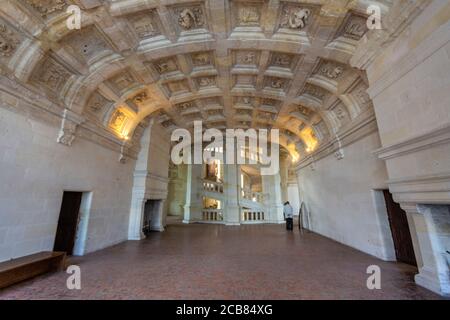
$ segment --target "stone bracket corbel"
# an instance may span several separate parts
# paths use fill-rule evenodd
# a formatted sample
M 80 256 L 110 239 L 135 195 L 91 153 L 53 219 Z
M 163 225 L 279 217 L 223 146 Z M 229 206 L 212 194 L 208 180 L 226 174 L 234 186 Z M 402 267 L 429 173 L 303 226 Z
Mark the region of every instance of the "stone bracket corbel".
M 65 109 L 62 115 L 62 122 L 58 137 L 57 142 L 67 146 L 71 146 L 76 136 L 75 134 L 78 125 L 82 124 L 85 120 L 85 118 L 78 114 L 68 109 Z
M 343 147 L 340 139 L 338 135 L 336 135 L 336 143 L 335 141 L 336 151 L 335 150 L 334 154 L 337 159 L 338 160 L 342 160 L 344 157 L 345 156 Z
M 119 162 L 123 164 L 125 164 L 130 154 L 131 143 L 128 141 L 123 141 L 120 150 Z

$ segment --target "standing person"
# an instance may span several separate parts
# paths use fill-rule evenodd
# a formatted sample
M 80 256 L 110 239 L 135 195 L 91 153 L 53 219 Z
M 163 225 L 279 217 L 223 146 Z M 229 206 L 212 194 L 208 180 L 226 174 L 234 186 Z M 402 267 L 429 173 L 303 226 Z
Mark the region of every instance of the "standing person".
M 286 221 L 286 229 L 290 231 L 294 230 L 293 229 L 293 209 L 289 202 L 285 202 L 284 205 L 284 209 L 283 207 L 284 214 Z

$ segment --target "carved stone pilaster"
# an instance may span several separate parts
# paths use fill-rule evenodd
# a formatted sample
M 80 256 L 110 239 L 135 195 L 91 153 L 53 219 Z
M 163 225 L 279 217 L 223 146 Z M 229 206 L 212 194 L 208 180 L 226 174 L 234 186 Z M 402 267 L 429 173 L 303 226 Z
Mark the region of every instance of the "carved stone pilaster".
M 79 125 L 85 121 L 84 117 L 81 116 L 66 108 L 63 113 L 63 117 L 60 131 L 57 140 L 57 142 L 67 146 L 71 146 L 76 136 L 75 134 L 78 125 Z
M 450 242 L 450 233 L 446 227 L 449 223 L 450 218 L 449 214 L 450 210 L 448 205 L 423 205 L 412 202 L 400 202 L 401 207 L 407 212 L 409 226 L 410 230 L 417 262 L 419 273 L 415 275 L 415 282 L 424 287 L 441 295 L 450 296 L 449 254 L 447 253 L 447 249 Z

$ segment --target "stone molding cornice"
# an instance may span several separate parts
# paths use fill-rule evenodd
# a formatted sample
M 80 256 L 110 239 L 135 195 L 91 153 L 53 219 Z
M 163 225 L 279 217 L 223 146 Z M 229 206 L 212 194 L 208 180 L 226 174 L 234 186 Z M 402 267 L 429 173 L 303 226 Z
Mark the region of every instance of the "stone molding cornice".
M 411 138 L 395 144 L 375 150 L 374 153 L 381 159 L 386 160 L 398 157 L 404 155 L 431 148 L 439 145 L 446 144 L 450 143 L 450 124 L 440 127 L 425 134 Z
M 419 182 L 424 184 L 431 183 L 441 182 L 446 181 L 450 181 L 450 172 L 448 172 L 448 173 L 436 175 L 426 175 L 413 177 L 409 177 L 396 179 L 391 179 L 387 181 L 391 185 L 409 185 L 416 184 Z
M 135 170 L 134 173 L 134 177 L 137 178 L 148 178 L 156 180 L 164 183 L 168 183 L 170 178 L 159 175 L 158 175 L 151 173 L 146 170 Z
M 442 174 L 408 177 L 397 179 L 392 179 L 388 181 L 389 188 L 393 195 L 396 202 L 401 203 L 426 204 L 450 204 L 450 172 L 442 173 Z

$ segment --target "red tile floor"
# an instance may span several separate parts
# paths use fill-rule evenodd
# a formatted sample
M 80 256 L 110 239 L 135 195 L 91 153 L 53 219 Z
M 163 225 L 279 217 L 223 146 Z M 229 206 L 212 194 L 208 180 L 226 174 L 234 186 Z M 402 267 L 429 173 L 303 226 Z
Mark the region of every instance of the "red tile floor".
M 152 233 L 148 239 L 140 242 L 127 242 L 78 258 L 71 258 L 69 262 L 81 266 L 82 278 L 82 290 L 72 292 L 66 288 L 67 273 L 61 272 L 42 276 L 0 291 L 0 299 L 439 299 L 437 295 L 415 285 L 413 281 L 414 268 L 405 264 L 385 262 L 313 233 L 300 234 L 298 230 L 288 234 L 281 225 L 260 225 L 233 227 L 214 225 L 191 225 L 173 224 L 163 233 Z M 373 264 L 379 265 L 382 273 L 382 289 L 370 291 L 366 286 L 366 268 Z

